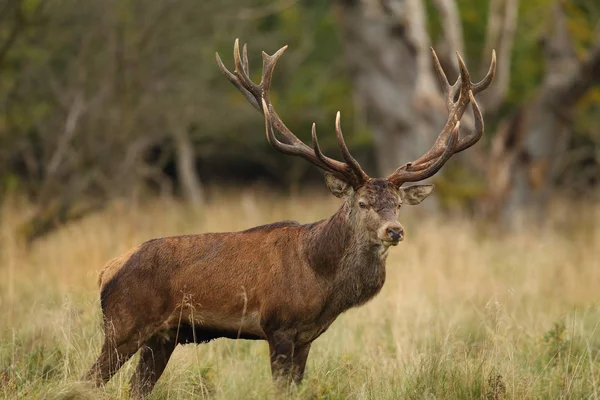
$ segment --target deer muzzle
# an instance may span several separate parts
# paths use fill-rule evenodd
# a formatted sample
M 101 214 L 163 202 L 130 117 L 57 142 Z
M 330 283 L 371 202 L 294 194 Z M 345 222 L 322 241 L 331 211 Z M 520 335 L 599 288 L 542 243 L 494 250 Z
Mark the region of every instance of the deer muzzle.
M 404 239 L 404 230 L 401 224 L 395 221 L 383 225 L 378 231 L 378 237 L 382 242 L 386 246 L 394 246 Z

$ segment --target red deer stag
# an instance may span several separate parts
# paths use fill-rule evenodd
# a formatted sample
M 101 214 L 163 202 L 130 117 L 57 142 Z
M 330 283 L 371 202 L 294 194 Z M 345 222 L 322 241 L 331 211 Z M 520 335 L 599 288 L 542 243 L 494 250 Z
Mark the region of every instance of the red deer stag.
M 260 85 L 250 81 L 246 45 L 241 54 L 237 39 L 234 46 L 235 69 L 233 73 L 226 68 L 217 54 L 217 62 L 223 73 L 264 117 L 268 142 L 278 151 L 303 158 L 325 171 L 325 181 L 333 195 L 344 200 L 337 212 L 328 219 L 306 225 L 285 221 L 233 233 L 211 233 L 153 239 L 109 262 L 100 275 L 101 303 L 104 324 L 105 340 L 99 357 L 86 376 L 99 384 L 107 382 L 126 361 L 141 348 L 141 357 L 132 381 L 132 394 L 140 399 L 150 393 L 178 344 L 207 342 L 219 337 L 266 340 L 269 344 L 271 367 L 273 377 L 298 383 L 302 380 L 311 343 L 325 331 L 340 314 L 373 298 L 383 286 L 386 274 L 385 265 L 389 247 L 397 245 L 404 237 L 403 226 L 396 220 L 401 204 L 417 205 L 432 192 L 433 185 L 401 186 L 407 182 L 418 182 L 434 175 L 452 155 L 474 145 L 483 135 L 483 120 L 474 95 L 489 87 L 495 71 L 495 54 L 486 77 L 478 83 L 471 82 L 466 66 L 459 55 L 460 76 L 454 84 L 450 85 L 433 50 L 434 65 L 442 84 L 449 115 L 445 126 L 431 149 L 418 159 L 402 166 L 386 178 L 370 178 L 351 155 L 344 141 L 338 112 L 336 119 L 336 131 L 343 162 L 325 156 L 319 148 L 314 123 L 312 129 L 312 148 L 300 141 L 283 123 L 270 101 L 269 92 L 273 70 L 285 47 L 270 56 L 263 52 L 263 70 Z M 459 122 L 470 102 L 476 126 L 471 136 L 459 137 Z

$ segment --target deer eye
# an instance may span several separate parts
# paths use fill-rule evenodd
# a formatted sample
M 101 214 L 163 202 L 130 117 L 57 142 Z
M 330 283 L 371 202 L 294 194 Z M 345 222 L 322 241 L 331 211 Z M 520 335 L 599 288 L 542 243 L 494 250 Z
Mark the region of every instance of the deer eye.
M 358 202 L 360 208 L 365 209 L 367 208 L 367 203 L 364 201 L 360 200 L 359 203 Z

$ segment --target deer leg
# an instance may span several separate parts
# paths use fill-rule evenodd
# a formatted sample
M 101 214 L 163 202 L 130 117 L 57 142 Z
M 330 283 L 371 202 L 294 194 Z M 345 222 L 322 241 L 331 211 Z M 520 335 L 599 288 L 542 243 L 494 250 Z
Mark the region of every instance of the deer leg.
M 287 386 L 289 384 L 292 377 L 294 349 L 294 341 L 296 334 L 296 329 L 288 329 L 286 330 L 279 330 L 267 335 L 270 352 L 271 370 L 273 378 L 279 385 Z
M 303 380 L 304 372 L 307 360 L 311 345 L 311 342 L 305 344 L 294 347 L 294 352 L 292 362 L 293 366 L 292 375 L 292 379 L 295 384 L 299 384 Z
M 105 336 L 103 345 L 99 357 L 87 373 L 84 379 L 93 381 L 96 386 L 107 383 L 126 361 L 137 352 L 141 344 L 139 331 L 133 328 L 128 328 L 134 325 L 128 324 L 116 324 L 105 322 Z
M 137 351 L 139 347 L 136 340 L 131 340 L 118 345 L 116 345 L 113 341 L 106 338 L 102 348 L 101 353 L 86 375 L 84 379 L 93 381 L 97 387 L 109 381 L 112 377 L 129 358 Z
M 140 359 L 136 370 L 131 380 L 131 397 L 135 399 L 143 399 L 149 395 L 166 367 L 167 363 L 177 344 L 174 337 L 165 337 L 158 334 L 151 337 L 141 348 Z

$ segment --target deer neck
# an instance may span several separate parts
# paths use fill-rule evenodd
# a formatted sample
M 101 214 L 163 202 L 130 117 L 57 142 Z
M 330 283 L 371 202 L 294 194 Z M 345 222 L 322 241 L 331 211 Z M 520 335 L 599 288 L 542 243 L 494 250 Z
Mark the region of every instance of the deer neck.
M 385 278 L 385 263 L 387 256 L 387 248 L 373 242 L 365 232 L 356 229 L 353 212 L 346 202 L 337 212 L 328 219 L 314 225 L 308 240 L 307 257 L 311 266 L 319 276 L 325 280 L 333 298 L 341 312 L 348 308 L 362 304 L 377 294 L 383 285 Z

